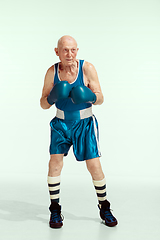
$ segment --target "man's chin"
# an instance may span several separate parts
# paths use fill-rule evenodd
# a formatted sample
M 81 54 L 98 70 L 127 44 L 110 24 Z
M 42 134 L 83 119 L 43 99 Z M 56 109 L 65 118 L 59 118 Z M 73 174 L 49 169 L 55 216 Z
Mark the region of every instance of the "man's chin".
M 66 60 L 67 63 L 73 63 L 74 62 L 71 58 L 70 60 Z
M 65 60 L 61 63 L 64 65 L 68 66 L 75 65 L 76 61 L 76 58 L 75 60 L 71 59 L 73 60 Z
M 66 65 L 73 65 L 75 62 L 75 60 L 67 60 L 65 61 Z

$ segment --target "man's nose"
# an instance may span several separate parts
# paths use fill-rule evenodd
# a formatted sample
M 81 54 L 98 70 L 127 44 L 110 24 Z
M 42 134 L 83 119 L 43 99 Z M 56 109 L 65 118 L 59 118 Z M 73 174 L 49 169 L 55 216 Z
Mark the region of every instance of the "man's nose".
M 68 56 L 71 56 L 71 50 L 68 51 Z

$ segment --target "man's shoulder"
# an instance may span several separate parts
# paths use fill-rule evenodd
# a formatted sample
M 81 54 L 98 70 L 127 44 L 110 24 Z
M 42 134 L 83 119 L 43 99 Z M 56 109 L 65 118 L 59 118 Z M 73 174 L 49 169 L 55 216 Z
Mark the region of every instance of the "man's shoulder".
M 57 67 L 60 62 L 57 62 L 55 63 L 49 67 L 47 71 L 54 71 L 56 65 Z
M 94 69 L 95 71 L 95 68 L 93 64 L 89 62 L 85 61 L 84 62 L 83 67 L 84 73 L 89 73 L 93 71 Z
M 46 73 L 45 79 L 46 78 L 49 79 L 47 78 L 52 78 L 54 75 L 54 65 L 53 65 L 49 67 Z
M 51 66 L 50 66 L 47 71 L 47 73 L 54 73 L 55 64 Z

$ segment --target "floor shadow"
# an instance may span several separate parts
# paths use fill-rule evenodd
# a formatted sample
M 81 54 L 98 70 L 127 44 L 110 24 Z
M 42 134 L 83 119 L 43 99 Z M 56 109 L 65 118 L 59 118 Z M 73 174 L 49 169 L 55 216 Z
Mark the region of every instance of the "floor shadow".
M 30 203 L 17 201 L 1 200 L 0 201 L 0 219 L 10 221 L 25 221 L 29 220 L 40 221 L 46 224 L 47 223 L 48 225 L 49 217 L 50 213 L 48 209 L 48 206 L 46 206 Z M 79 220 L 84 220 L 91 221 L 100 222 L 100 219 L 98 217 L 96 218 L 87 217 L 83 216 L 77 216 L 71 213 L 64 211 L 61 213 L 64 215 L 64 219 L 74 220 L 81 221 Z
M 65 211 L 64 210 L 62 214 L 64 215 L 64 218 L 71 220 L 76 220 L 81 221 L 79 220 L 88 221 L 100 222 L 101 220 L 97 217 L 98 218 L 94 218 L 83 216 L 77 216 L 71 213 Z
M 46 219 L 48 215 L 47 209 L 46 207 L 41 205 L 24 202 L 17 201 L 1 200 L 0 201 L 0 219 L 6 220 L 9 221 L 19 221 L 36 220 L 41 221 L 46 223 Z M 41 217 L 39 216 L 43 215 L 43 217 Z

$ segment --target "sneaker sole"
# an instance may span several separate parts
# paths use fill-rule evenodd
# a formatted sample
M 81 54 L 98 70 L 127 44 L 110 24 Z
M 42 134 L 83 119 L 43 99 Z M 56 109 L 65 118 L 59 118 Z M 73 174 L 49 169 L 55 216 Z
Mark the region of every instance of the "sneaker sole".
M 60 228 L 63 226 L 63 223 L 58 223 L 60 224 L 56 223 L 58 224 L 51 224 L 49 223 L 50 228 L 57 228 L 55 229 Z

